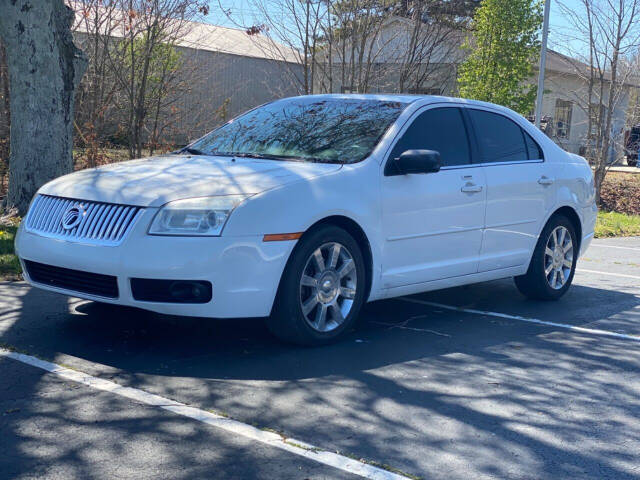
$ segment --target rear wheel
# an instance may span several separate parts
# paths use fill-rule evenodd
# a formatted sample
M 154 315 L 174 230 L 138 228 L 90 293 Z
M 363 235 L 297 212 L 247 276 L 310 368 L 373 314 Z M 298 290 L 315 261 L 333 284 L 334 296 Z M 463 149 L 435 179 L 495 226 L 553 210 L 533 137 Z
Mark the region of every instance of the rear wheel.
M 364 301 L 366 279 L 363 257 L 357 242 L 345 231 L 337 227 L 328 225 L 306 234 L 295 249 L 283 275 L 273 313 L 268 320 L 269 329 L 282 340 L 293 343 L 307 345 L 317 345 L 332 342 L 353 326 Z
M 574 227 L 570 220 L 564 216 L 559 214 L 552 217 L 543 230 L 539 238 L 528 270 L 526 274 L 515 278 L 516 287 L 526 296 L 530 298 L 544 300 L 556 300 L 566 293 L 572 283 L 578 254 L 578 245 Z

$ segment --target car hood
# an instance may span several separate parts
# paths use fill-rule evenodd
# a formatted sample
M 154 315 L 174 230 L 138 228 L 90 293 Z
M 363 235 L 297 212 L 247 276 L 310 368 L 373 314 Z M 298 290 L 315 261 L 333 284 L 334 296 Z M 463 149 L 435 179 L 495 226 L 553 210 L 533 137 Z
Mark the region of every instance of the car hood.
M 239 194 L 255 194 L 299 180 L 305 180 L 341 169 L 340 164 L 309 163 L 286 161 L 206 156 L 166 155 L 108 165 L 76 172 L 56 179 L 42 187 L 39 193 L 49 195 L 86 200 L 141 206 L 160 206 L 170 201 L 193 197 Z

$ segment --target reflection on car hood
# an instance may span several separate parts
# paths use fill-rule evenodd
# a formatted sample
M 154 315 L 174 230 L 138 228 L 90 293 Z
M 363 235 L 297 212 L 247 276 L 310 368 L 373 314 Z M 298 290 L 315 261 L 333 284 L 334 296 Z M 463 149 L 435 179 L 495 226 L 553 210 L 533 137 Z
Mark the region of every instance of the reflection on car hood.
M 242 158 L 234 160 L 229 157 L 168 155 L 124 162 L 76 172 L 59 178 L 42 187 L 39 193 L 56 196 L 139 206 L 160 206 L 170 201 L 193 197 L 238 194 L 256 194 L 298 180 L 308 179 L 338 170 L 342 165 Z

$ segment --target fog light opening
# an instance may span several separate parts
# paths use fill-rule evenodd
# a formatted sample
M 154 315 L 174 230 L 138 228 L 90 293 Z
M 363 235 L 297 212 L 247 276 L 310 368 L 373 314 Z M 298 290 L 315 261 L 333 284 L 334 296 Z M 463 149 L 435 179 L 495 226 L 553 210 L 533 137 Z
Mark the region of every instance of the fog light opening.
M 140 301 L 160 302 L 169 303 L 192 303 L 197 304 L 208 303 L 212 298 L 212 286 L 210 282 L 199 280 L 175 280 L 147 279 L 133 278 L 131 281 L 132 294 L 135 300 Z
M 204 287 L 200 283 L 185 281 L 175 281 L 170 285 L 169 291 L 172 298 L 181 301 L 195 301 L 202 300 L 206 297 L 208 293 Z

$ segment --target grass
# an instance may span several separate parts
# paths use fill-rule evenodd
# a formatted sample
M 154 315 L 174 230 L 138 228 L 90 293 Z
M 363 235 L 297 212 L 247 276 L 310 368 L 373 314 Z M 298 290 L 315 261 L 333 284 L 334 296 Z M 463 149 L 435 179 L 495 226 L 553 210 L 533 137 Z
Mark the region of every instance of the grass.
M 14 253 L 14 240 L 17 229 L 17 224 L 0 224 L 0 280 L 19 280 L 21 273 L 21 267 L 19 262 Z
M 628 215 L 616 212 L 608 212 L 600 211 L 598 215 L 595 231 L 595 237 L 600 238 L 620 236 L 629 236 L 640 235 L 640 215 Z

